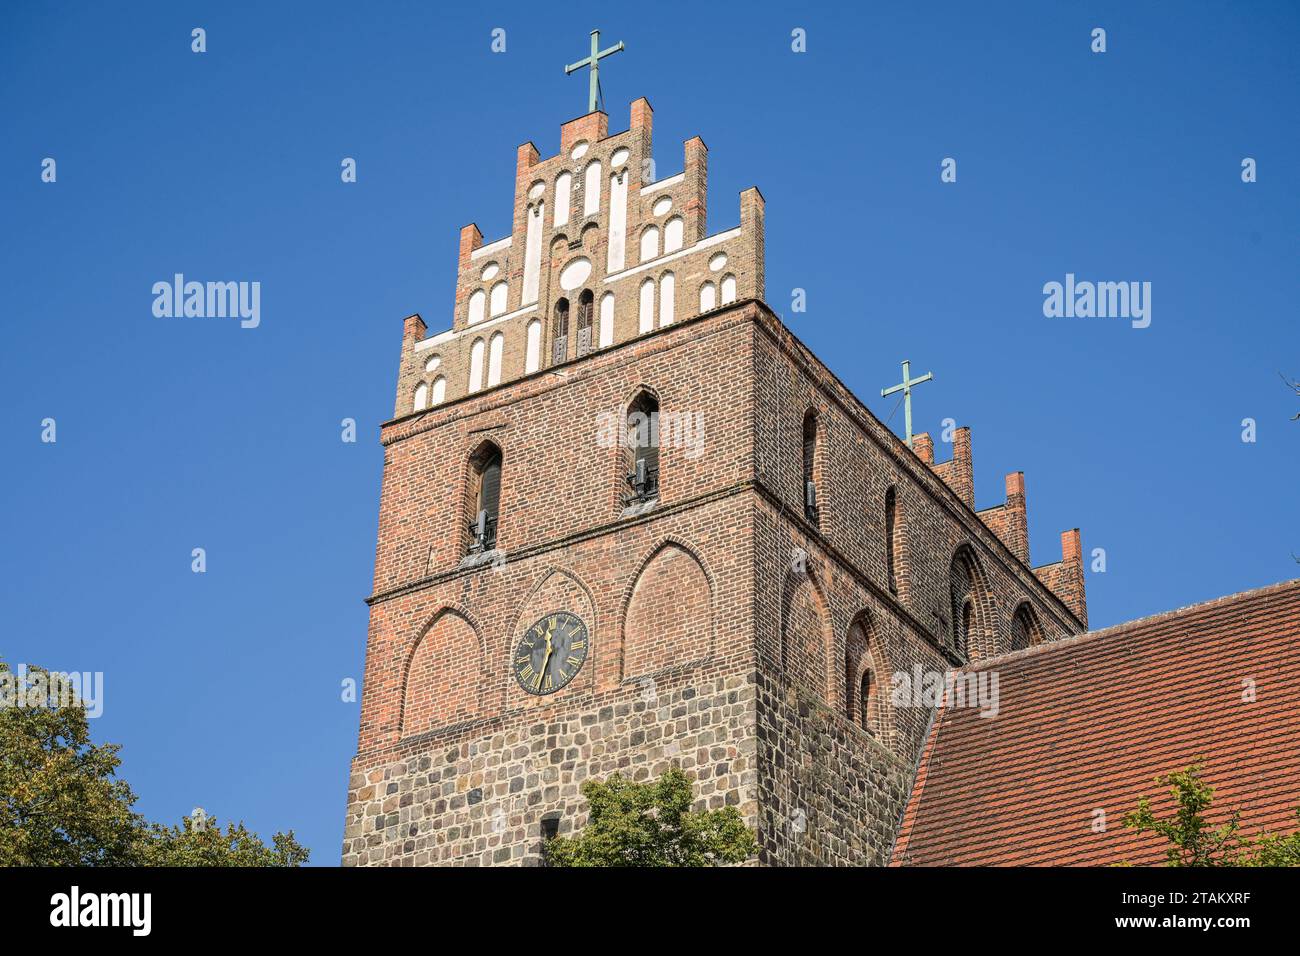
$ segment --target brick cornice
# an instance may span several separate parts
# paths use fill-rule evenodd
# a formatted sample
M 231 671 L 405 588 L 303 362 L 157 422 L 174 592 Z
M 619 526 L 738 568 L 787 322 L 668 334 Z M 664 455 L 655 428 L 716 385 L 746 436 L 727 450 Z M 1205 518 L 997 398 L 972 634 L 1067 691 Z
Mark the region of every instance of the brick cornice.
M 626 528 L 646 524 L 659 518 L 673 515 L 740 494 L 753 486 L 753 481 L 745 481 L 670 504 L 661 504 L 643 515 L 627 518 L 619 518 L 561 537 L 504 552 L 504 560 L 507 564 L 566 548 L 572 545 L 621 531 Z M 365 603 L 371 606 L 390 599 L 430 588 L 447 581 L 490 570 L 493 566 L 490 561 L 470 567 L 459 567 L 447 569 L 398 586 L 374 593 L 365 599 Z

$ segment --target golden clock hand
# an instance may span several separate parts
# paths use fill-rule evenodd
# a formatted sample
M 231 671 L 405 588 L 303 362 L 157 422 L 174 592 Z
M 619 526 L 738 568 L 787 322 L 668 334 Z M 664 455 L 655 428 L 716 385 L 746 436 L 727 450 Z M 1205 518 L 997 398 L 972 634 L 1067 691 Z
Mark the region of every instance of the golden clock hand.
M 546 644 L 546 651 L 538 676 L 538 687 L 540 688 L 545 677 L 549 663 L 554 651 L 550 629 L 545 636 Z

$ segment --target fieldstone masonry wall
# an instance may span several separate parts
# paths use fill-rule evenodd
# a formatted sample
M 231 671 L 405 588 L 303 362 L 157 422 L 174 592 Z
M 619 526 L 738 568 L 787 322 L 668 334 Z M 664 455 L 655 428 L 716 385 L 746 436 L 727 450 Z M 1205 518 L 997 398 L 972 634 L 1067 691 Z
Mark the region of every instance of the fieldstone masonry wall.
M 755 735 L 755 689 L 751 676 L 699 673 L 618 688 L 550 718 L 517 718 L 467 734 L 452 732 L 430 736 L 388 760 L 354 771 L 350 780 L 342 862 L 346 865 L 537 865 L 540 861 L 542 817 L 558 812 L 560 835 L 569 835 L 586 821 L 587 810 L 578 793 L 582 782 L 619 772 L 639 782 L 655 778 L 675 763 L 696 781 L 697 809 L 736 805 L 751 827 L 758 827 L 758 778 Z
M 886 866 L 897 825 L 911 785 L 913 767 L 815 697 L 781 678 L 761 673 L 756 683 L 760 821 L 760 864 L 788 866 Z

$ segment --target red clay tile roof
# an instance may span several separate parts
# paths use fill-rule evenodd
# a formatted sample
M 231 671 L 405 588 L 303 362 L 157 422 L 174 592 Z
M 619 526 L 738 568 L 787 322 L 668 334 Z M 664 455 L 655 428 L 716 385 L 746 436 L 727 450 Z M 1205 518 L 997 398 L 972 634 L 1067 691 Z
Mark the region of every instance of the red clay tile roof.
M 1153 780 L 1204 757 L 1203 779 L 1216 790 L 1207 819 L 1216 825 L 1240 808 L 1243 834 L 1296 829 L 1295 809 L 1300 802 L 1300 583 L 1297 579 L 1002 656 L 964 669 L 999 674 L 999 714 L 981 718 L 975 708 L 946 707 L 936 712 L 893 853 L 892 865 L 1053 865 L 1162 864 L 1167 841 L 1155 834 L 1139 834 L 1123 825 L 1123 818 L 1145 794 L 1161 818 L 1173 807 L 1167 789 Z M 1093 833 L 1094 811 L 1105 810 L 1105 832 Z M 1255 702 L 1243 702 L 1247 678 L 1254 681 Z

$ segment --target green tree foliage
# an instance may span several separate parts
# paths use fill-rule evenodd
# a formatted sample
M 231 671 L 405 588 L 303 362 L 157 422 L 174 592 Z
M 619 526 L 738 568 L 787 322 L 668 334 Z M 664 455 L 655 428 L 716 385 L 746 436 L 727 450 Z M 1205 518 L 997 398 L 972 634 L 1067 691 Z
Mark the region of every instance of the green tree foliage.
M 243 823 L 229 822 L 224 832 L 215 821 L 199 819 L 195 817 L 184 817 L 181 825 L 173 827 L 153 823 L 142 838 L 139 851 L 142 865 L 157 866 L 230 867 L 292 867 L 307 862 L 309 853 L 294 838 L 293 832 L 273 834 L 273 847 L 266 847 L 255 833 L 248 831 Z
M 1300 830 L 1289 834 L 1262 833 L 1254 837 L 1244 837 L 1240 831 L 1240 810 L 1234 812 L 1226 822 L 1216 827 L 1209 827 L 1204 815 L 1213 803 L 1213 789 L 1201 777 L 1205 762 L 1199 759 L 1185 769 L 1156 778 L 1156 782 L 1169 788 L 1176 805 L 1173 815 L 1162 819 L 1156 815 L 1146 797 L 1139 798 L 1137 810 L 1125 815 L 1124 824 L 1141 832 L 1156 832 L 1170 841 L 1166 853 L 1166 865 L 1198 867 L 1231 866 L 1300 866 Z M 1296 819 L 1300 824 L 1300 807 Z
M 127 783 L 114 777 L 120 762 L 117 745 L 92 743 L 83 706 L 18 706 L 9 701 L 0 710 L 0 865 L 51 865 L 82 866 L 131 864 L 138 835 L 139 818 L 131 809 L 136 797 Z M 49 680 L 47 672 L 32 668 L 28 678 Z M 12 682 L 14 678 L 7 666 L 0 662 L 0 677 Z M 44 698 L 59 700 L 58 691 Z
M 603 782 L 588 779 L 581 788 L 590 810 L 587 825 L 575 837 L 556 837 L 547 842 L 546 851 L 548 866 L 569 866 L 700 867 L 743 862 L 757 852 L 757 841 L 735 807 L 692 812 L 693 792 L 689 777 L 675 766 L 654 782 L 636 783 L 615 774 Z
M 29 667 L 21 702 L 16 699 L 17 677 L 0 661 L 0 866 L 295 866 L 307 861 L 309 852 L 297 843 L 292 832 L 275 834 L 270 848 L 241 824 L 229 823 L 225 831 L 214 821 L 185 818 L 178 827 L 152 824 L 132 810 L 136 797 L 128 784 L 117 777 L 119 745 L 92 743 L 85 708 L 53 674 Z M 47 688 L 34 699 L 28 691 L 32 686 Z
M 1276 867 L 1291 867 L 1300 866 L 1300 807 L 1296 812 L 1298 830 L 1289 834 L 1264 834 L 1247 842 L 1238 864 L 1245 866 Z

